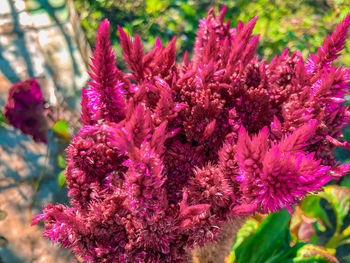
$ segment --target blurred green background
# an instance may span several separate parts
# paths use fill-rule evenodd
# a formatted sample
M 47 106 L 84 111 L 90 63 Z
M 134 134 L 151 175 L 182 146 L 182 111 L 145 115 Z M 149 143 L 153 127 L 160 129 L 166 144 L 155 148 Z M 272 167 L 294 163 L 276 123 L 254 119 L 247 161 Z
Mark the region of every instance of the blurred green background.
M 86 32 L 88 41 L 93 44 L 98 26 L 105 16 L 110 20 L 113 31 L 111 37 L 119 57 L 121 56 L 117 33 L 117 25 L 121 26 L 128 33 L 133 36 L 137 33 L 141 36 L 146 50 L 152 49 L 157 36 L 163 42 L 168 43 L 173 36 L 177 36 L 177 46 L 178 56 L 184 55 L 185 50 L 191 52 L 199 19 L 205 16 L 210 7 L 214 7 L 217 13 L 222 6 L 227 6 L 227 18 L 231 19 L 234 27 L 239 19 L 246 23 L 254 16 L 259 15 L 259 19 L 253 33 L 261 35 L 258 50 L 259 57 L 270 60 L 275 55 L 280 53 L 287 47 L 292 51 L 299 49 L 305 57 L 311 52 L 315 52 L 322 43 L 327 33 L 330 33 L 334 26 L 342 20 L 350 10 L 350 0 L 308 0 L 304 1 L 298 0 L 255 0 L 251 1 L 243 0 L 230 1 L 224 0 L 203 1 L 169 0 L 136 0 L 132 1 L 124 0 L 115 1 L 89 0 L 74 0 L 75 6 L 80 15 L 82 25 Z M 350 44 L 348 43 L 345 51 L 339 62 L 345 65 L 350 66 Z M 124 67 L 120 59 L 119 62 L 120 67 Z

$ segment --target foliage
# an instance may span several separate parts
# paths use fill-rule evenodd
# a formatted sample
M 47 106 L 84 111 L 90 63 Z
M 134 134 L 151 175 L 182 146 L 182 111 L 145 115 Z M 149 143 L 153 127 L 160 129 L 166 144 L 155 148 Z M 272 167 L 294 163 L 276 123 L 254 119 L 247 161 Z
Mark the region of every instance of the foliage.
M 235 247 L 231 262 L 244 263 L 254 262 L 257 263 L 288 262 L 288 260 L 294 258 L 298 249 L 304 244 L 299 244 L 292 247 L 290 245 L 290 235 L 288 227 L 288 223 L 290 219 L 290 214 L 286 211 L 282 211 L 282 212 L 271 214 L 263 221 L 255 232 L 247 237 L 236 249 Z M 239 232 L 239 236 L 244 231 L 243 227 Z M 233 246 L 236 247 L 236 242 Z
M 1 108 L 0 110 L 0 129 L 5 123 L 6 125 L 6 120 L 4 116 L 3 115 Z
M 63 188 L 66 184 L 66 178 L 65 171 L 66 165 L 64 157 L 62 155 L 58 155 L 57 159 L 57 163 L 59 168 L 62 169 L 58 175 L 57 179 L 57 183 L 60 188 Z
M 54 124 L 52 128 L 53 131 L 63 139 L 69 141 L 70 141 L 71 137 L 69 131 L 69 126 L 67 122 L 63 120 L 57 120 Z
M 288 262 L 299 263 L 314 262 L 337 263 L 344 260 L 349 254 L 349 250 L 345 255 L 341 255 L 338 250 L 343 246 L 350 243 L 350 225 L 349 220 L 344 221 L 350 208 L 350 189 L 342 186 L 331 185 L 324 187 L 324 191 L 316 195 L 312 195 L 305 198 L 295 210 L 291 218 L 286 212 L 271 214 L 260 223 L 253 217 L 248 220 L 238 233 L 229 260 L 230 263 L 237 262 L 253 263 L 262 262 Z M 335 214 L 335 219 L 330 222 L 329 215 Z M 334 233 L 330 236 L 327 234 L 328 230 Z M 331 210 L 327 209 L 327 204 L 330 204 Z M 321 202 L 321 199 L 327 200 L 327 203 Z M 335 258 L 338 253 L 339 259 Z
M 228 9 L 227 13 L 233 24 L 237 24 L 238 20 L 247 21 L 259 13 L 259 22 L 253 33 L 261 35 L 260 41 L 257 52 L 261 57 L 269 60 L 274 56 L 280 53 L 287 47 L 292 51 L 301 50 L 304 57 L 308 54 L 316 51 L 316 47 L 322 44 L 325 35 L 330 32 L 332 28 L 344 18 L 347 13 L 350 4 L 349 0 L 338 1 L 332 0 L 301 1 L 267 0 L 240 1 L 224 0 L 219 1 L 177 0 L 161 0 L 111 1 L 73 0 L 80 15 L 82 24 L 90 44 L 94 42 L 98 25 L 105 16 L 109 19 L 113 29 L 119 24 L 129 35 L 139 34 L 146 50 L 151 49 L 157 37 L 163 42 L 169 42 L 173 36 L 178 36 L 177 45 L 177 53 L 180 58 L 187 49 L 191 53 L 195 37 L 195 30 L 198 25 L 198 20 L 205 15 L 210 6 L 218 7 L 225 5 Z M 350 48 L 349 43 L 339 63 L 350 66 Z M 117 33 L 115 29 L 112 33 L 112 42 L 117 52 L 122 52 L 117 39 Z M 126 66 L 119 61 L 119 65 L 122 69 Z
M 57 181 L 59 187 L 62 188 L 65 186 L 66 182 L 66 177 L 64 173 L 66 172 L 64 170 L 60 172 L 58 176 Z

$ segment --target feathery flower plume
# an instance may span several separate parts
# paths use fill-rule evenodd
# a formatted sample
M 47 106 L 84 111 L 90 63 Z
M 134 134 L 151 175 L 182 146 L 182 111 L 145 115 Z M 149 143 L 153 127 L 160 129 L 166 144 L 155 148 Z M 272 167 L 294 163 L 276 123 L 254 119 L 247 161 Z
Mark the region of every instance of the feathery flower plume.
M 71 197 L 70 206 L 49 205 L 33 220 L 34 224 L 43 219 L 46 228 L 45 236 L 71 250 L 88 262 L 160 262 L 189 262 L 188 249 L 216 240 L 224 223 L 235 217 L 259 212 L 266 213 L 286 209 L 290 211 L 305 195 L 318 192 L 325 183 L 350 171 L 350 165 L 338 165 L 332 152 L 336 146 L 350 147 L 340 139 L 342 127 L 350 122 L 350 111 L 342 104 L 350 75 L 349 69 L 334 67 L 331 63 L 343 46 L 350 16 L 345 19 L 309 62 L 305 63 L 299 52 L 290 53 L 286 50 L 270 62 L 260 60 L 254 55 L 259 37 L 252 34 L 257 16 L 245 25 L 240 20 L 234 29 L 229 21 L 224 20 L 226 9 L 222 8 L 218 18 L 211 9 L 206 19 L 201 19 L 192 60 L 186 52 L 181 64 L 175 62 L 175 38 L 164 48 L 158 39 L 153 49 L 145 54 L 139 35 L 132 39 L 119 27 L 119 34 L 124 56 L 132 72 L 125 75 L 115 67 L 113 54 L 108 38 L 109 23 L 105 19 L 98 30 L 96 48 L 91 65 L 93 82 L 82 94 L 82 121 L 85 125 L 68 147 L 67 186 Z
M 82 121 L 84 125 L 90 125 L 96 123 L 101 120 L 116 122 L 122 120 L 125 116 L 125 108 L 126 106 L 123 94 L 122 88 L 127 88 L 122 74 L 115 64 L 115 57 L 109 39 L 109 31 L 110 23 L 106 18 L 102 23 L 98 30 L 96 40 L 95 49 L 93 53 L 92 63 L 91 67 L 92 73 L 88 73 L 92 79 L 89 83 L 89 89 L 83 92 L 82 113 Z
M 345 42 L 348 30 L 350 26 L 350 14 L 348 14 L 340 24 L 336 28 L 330 36 L 328 35 L 326 39 L 324 40 L 323 45 L 318 48 L 317 54 L 311 54 L 306 67 L 308 73 L 313 74 L 318 73 L 322 69 L 329 67 L 332 61 L 336 60 L 340 56 L 339 52 L 344 49 Z

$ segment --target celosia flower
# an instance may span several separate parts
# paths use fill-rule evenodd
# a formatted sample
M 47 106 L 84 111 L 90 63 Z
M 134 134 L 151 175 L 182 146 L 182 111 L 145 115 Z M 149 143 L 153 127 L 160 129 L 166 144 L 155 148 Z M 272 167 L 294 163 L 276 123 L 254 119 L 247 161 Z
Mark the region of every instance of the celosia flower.
M 114 64 L 114 57 L 108 37 L 109 22 L 105 19 L 97 33 L 97 41 L 91 68 L 93 81 L 82 93 L 82 121 L 85 126 L 68 147 L 67 184 L 71 198 L 70 207 L 49 204 L 33 223 L 43 220 L 46 228 L 45 235 L 53 241 L 58 242 L 86 260 L 92 262 L 188 262 L 186 250 L 216 239 L 223 224 L 231 218 L 259 211 L 265 213 L 286 209 L 291 210 L 305 195 L 318 192 L 332 178 L 337 178 L 350 170 L 350 165 L 337 165 L 332 152 L 336 146 L 349 146 L 339 139 L 342 127 L 350 121 L 350 112 L 342 103 L 350 74 L 347 68 L 335 68 L 331 63 L 343 46 L 350 19 L 350 15 L 340 24 L 315 55 L 306 64 L 298 51 L 289 56 L 288 49 L 269 63 L 259 60 L 254 54 L 259 37 L 252 34 L 257 17 L 246 24 L 239 22 L 236 28 L 232 28 L 230 21 L 224 22 L 225 7 L 217 18 L 211 9 L 206 19 L 201 20 L 192 61 L 185 53 L 183 64 L 175 63 L 175 38 L 164 48 L 158 39 L 153 50 L 145 54 L 138 34 L 133 41 L 120 27 L 119 33 L 125 59 L 132 73 L 123 74 Z
M 109 23 L 106 19 L 99 28 L 96 40 L 96 47 L 93 53 L 94 57 L 91 64 L 92 73 L 89 73 L 92 79 L 89 83 L 89 89 L 83 91 L 82 110 L 82 120 L 83 124 L 88 125 L 96 123 L 100 120 L 104 120 L 108 121 L 117 122 L 125 117 L 125 102 L 121 88 L 126 85 L 122 78 L 122 74 L 116 66 L 115 63 L 115 57 L 111 48 L 109 37 Z
M 112 135 L 115 124 L 108 122 L 104 122 L 93 126 L 85 126 L 73 140 L 67 150 L 68 159 L 67 166 L 67 185 L 69 189 L 68 195 L 72 198 L 71 202 L 77 206 L 82 207 L 89 204 L 91 200 L 96 200 L 102 192 L 113 192 L 115 185 L 117 185 L 125 169 L 122 165 L 126 158 L 122 151 L 111 146 L 110 139 Z
M 13 84 L 9 91 L 8 100 L 4 107 L 4 115 L 8 122 L 16 128 L 21 130 L 25 134 L 31 135 L 36 142 L 42 142 L 47 143 L 47 128 L 48 130 L 45 114 L 45 103 L 39 83 L 36 79 L 32 78 L 25 81 Z
M 291 205 L 300 198 L 304 196 L 308 193 L 314 193 L 321 190 L 321 186 L 328 182 L 331 178 L 328 172 L 330 167 L 320 165 L 320 161 L 314 160 L 314 153 L 307 153 L 301 150 L 306 141 L 313 135 L 315 127 L 315 122 L 311 122 L 301 127 L 290 135 L 282 140 L 277 144 L 272 142 L 269 146 L 269 132 L 266 126 L 261 130 L 258 135 L 251 140 L 246 131 L 242 127 L 237 144 L 237 149 L 236 158 L 239 168 L 237 180 L 241 182 L 240 186 L 243 202 L 255 204 L 260 211 L 264 213 L 278 211 L 282 208 L 286 208 L 292 213 Z

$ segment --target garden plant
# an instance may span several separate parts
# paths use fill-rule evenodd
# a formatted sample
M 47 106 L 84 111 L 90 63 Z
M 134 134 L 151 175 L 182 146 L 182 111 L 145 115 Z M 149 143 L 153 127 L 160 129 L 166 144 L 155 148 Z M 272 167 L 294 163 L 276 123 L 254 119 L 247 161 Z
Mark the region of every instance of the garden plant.
M 43 235 L 71 250 L 86 262 L 190 262 L 192 252 L 219 239 L 226 224 L 254 214 L 266 214 L 286 210 L 268 218 L 282 216 L 280 228 L 284 234 L 290 215 L 307 195 L 320 193 L 315 198 L 327 198 L 327 191 L 321 196 L 322 187 L 333 179 L 337 180 L 350 171 L 350 164 L 339 164 L 334 155 L 334 149 L 338 146 L 350 148 L 348 143 L 342 139 L 342 129 L 350 120 L 350 111 L 343 105 L 350 74 L 350 69 L 332 64 L 343 48 L 350 23 L 349 14 L 324 41 L 322 45 L 305 62 L 299 50 L 290 54 L 287 49 L 270 61 L 259 60 L 255 53 L 260 35 L 253 35 L 253 29 L 259 17 L 255 17 L 245 24 L 240 21 L 233 28 L 230 20 L 225 20 L 226 8 L 222 8 L 218 17 L 211 8 L 206 18 L 200 20 L 192 57 L 186 51 L 181 63 L 177 63 L 175 51 L 176 37 L 165 46 L 157 38 L 154 48 L 146 53 L 137 34 L 133 40 L 119 27 L 119 35 L 124 57 L 130 70 L 125 73 L 118 69 L 109 38 L 110 23 L 105 19 L 98 29 L 91 67 L 89 87 L 82 91 L 81 112 L 82 129 L 73 139 L 67 150 L 66 183 L 71 205 L 47 204 L 43 213 L 33 218 L 33 224 L 43 221 L 46 229 Z M 253 236 L 244 242 L 241 234 L 241 244 L 236 243 L 237 255 L 230 258 L 239 262 L 286 262 L 293 257 L 302 257 L 302 242 L 290 247 L 291 240 L 284 239 L 271 258 L 247 258 L 242 250 L 256 246 Z M 339 230 L 329 242 L 331 247 L 344 241 L 347 235 Z M 254 233 L 261 236 L 268 233 L 265 228 Z

